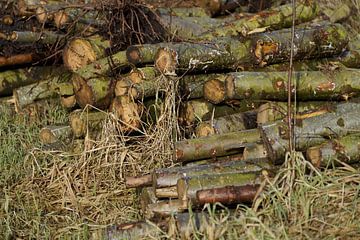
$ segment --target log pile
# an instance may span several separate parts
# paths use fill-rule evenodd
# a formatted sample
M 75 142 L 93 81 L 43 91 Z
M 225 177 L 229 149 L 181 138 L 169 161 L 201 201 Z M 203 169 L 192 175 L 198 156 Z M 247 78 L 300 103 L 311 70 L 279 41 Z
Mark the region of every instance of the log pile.
M 239 204 L 250 204 L 261 194 L 265 184 L 274 175 L 284 159 L 290 134 L 286 120 L 288 89 L 288 73 L 291 47 L 295 50 L 292 94 L 297 112 L 293 117 L 296 150 L 306 153 L 306 158 L 318 167 L 337 165 L 341 160 L 351 164 L 359 159 L 360 104 L 356 98 L 360 96 L 360 44 L 350 43 L 347 30 L 338 22 L 347 16 L 328 18 L 315 1 L 297 1 L 295 19 L 295 40 L 291 42 L 292 6 L 286 1 L 268 1 L 264 6 L 257 1 L 199 1 L 202 8 L 180 9 L 157 9 L 156 13 L 142 5 L 143 13 L 157 18 L 154 26 L 161 26 L 161 34 L 151 39 L 144 37 L 137 42 L 124 41 L 120 44 L 118 35 L 101 35 L 109 14 L 95 5 L 71 2 L 21 0 L 17 2 L 6 1 L 0 5 L 4 10 L 0 25 L 0 68 L 0 97 L 11 97 L 19 113 L 32 104 L 51 98 L 69 110 L 69 123 L 63 126 L 44 126 L 39 135 L 44 145 L 65 148 L 73 143 L 75 139 L 96 138 L 110 112 L 118 119 L 120 132 L 125 135 L 142 135 L 144 129 L 156 123 L 158 114 L 163 109 L 162 99 L 167 93 L 164 86 L 172 81 L 178 83 L 177 101 L 178 121 L 183 139 L 174 143 L 174 161 L 178 167 L 156 169 L 142 176 L 127 176 L 126 187 L 141 189 L 139 197 L 143 217 L 158 224 L 159 229 L 167 230 L 167 219 L 173 215 L 182 238 L 190 238 L 193 229 L 189 229 L 190 208 L 199 223 L 198 230 L 210 217 L 198 211 L 206 204 L 218 202 L 230 207 Z M 105 232 L 108 238 L 134 238 L 152 231 L 156 226 L 145 221 L 113 227 Z M 229 16 L 213 18 L 234 11 L 238 12 Z M 90 105 L 98 110 L 82 111 Z M 163 41 L 171 36 L 172 41 Z

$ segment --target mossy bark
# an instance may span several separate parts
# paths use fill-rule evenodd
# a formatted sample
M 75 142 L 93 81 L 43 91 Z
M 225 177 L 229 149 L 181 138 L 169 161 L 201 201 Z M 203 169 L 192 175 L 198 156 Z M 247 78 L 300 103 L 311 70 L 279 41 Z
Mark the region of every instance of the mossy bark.
M 65 36 L 66 35 L 58 34 L 53 32 L 45 31 L 41 32 L 23 31 L 13 31 L 9 33 L 4 32 L 0 32 L 0 40 L 2 40 L 20 43 L 29 43 L 38 44 L 36 43 L 54 45 L 52 44 L 60 43 L 64 40 Z
M 52 144 L 58 142 L 60 142 L 69 143 L 71 139 L 72 133 L 71 127 L 67 125 L 62 125 L 64 126 L 48 126 L 44 127 L 40 130 L 39 137 L 41 142 L 45 144 Z
M 169 187 L 161 188 L 157 188 L 155 189 L 155 193 L 156 197 L 160 199 L 163 198 L 169 198 L 176 199 L 178 196 L 177 192 L 176 183 L 174 184 L 176 185 Z
M 162 217 L 166 217 L 177 214 L 178 213 L 183 212 L 188 209 L 188 205 L 186 201 L 178 200 L 180 199 L 176 199 L 174 200 L 160 201 L 156 203 L 148 205 L 147 210 L 145 216 L 146 219 L 152 219 Z

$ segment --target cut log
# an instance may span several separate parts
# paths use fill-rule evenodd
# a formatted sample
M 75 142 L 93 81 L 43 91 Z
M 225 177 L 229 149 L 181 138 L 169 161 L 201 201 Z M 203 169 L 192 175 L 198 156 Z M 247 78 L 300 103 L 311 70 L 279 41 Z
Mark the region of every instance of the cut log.
M 336 166 L 341 165 L 340 162 L 343 162 L 348 164 L 355 163 L 359 162 L 360 156 L 360 149 L 359 151 L 360 143 L 360 136 L 357 134 L 350 134 L 350 135 L 342 137 L 338 139 L 330 140 L 320 145 L 311 147 L 306 151 L 306 157 L 314 166 L 319 167 L 323 167 Z
M 153 179 L 151 174 L 149 174 L 139 177 L 126 177 L 125 180 L 125 184 L 127 188 L 134 188 L 143 187 L 152 186 L 153 182 Z
M 285 119 L 287 112 L 287 102 L 269 102 L 260 106 L 258 110 L 257 119 L 257 124 L 263 124 L 276 121 L 276 120 Z M 308 102 L 296 102 L 296 114 L 295 118 L 302 119 L 306 117 L 310 117 L 322 114 L 331 111 L 333 108 L 332 103 L 328 102 Z M 294 109 L 295 105 L 292 105 L 292 109 Z
M 179 179 L 177 184 L 178 194 L 179 200 L 189 201 L 196 206 L 198 204 L 196 194 L 198 191 L 224 187 L 229 186 L 244 186 L 249 185 L 260 184 L 262 180 L 262 172 L 257 172 L 239 173 L 235 171 L 230 173 L 218 174 L 210 175 L 210 174 L 193 177 L 186 177 Z
M 54 78 L 57 78 L 65 73 L 66 76 L 67 74 L 64 68 L 53 66 L 55 67 L 35 67 L 24 69 L 20 69 L 5 71 L 0 73 L 0 96 L 4 96 L 11 95 L 14 89 L 19 87 L 38 82 L 45 80 L 50 80 Z
M 114 81 L 108 77 L 102 76 L 104 77 L 98 76 L 100 77 L 91 78 L 86 80 L 78 74 L 73 73 L 71 78 L 76 100 L 80 107 L 84 108 L 88 105 L 91 105 L 101 109 L 106 109 L 110 104 L 112 99 L 114 86 Z
M 203 137 L 218 134 L 222 134 L 249 129 L 257 128 L 256 116 L 257 118 L 257 111 L 248 111 L 250 112 L 238 113 L 221 117 L 206 121 L 199 124 L 196 129 L 196 137 Z
M 64 108 L 71 109 L 75 107 L 76 105 L 76 99 L 75 95 L 71 95 L 69 96 L 61 96 L 61 104 Z
M 142 214 L 145 215 L 148 207 L 148 205 L 156 203 L 158 200 L 155 195 L 155 189 L 152 187 L 145 187 L 143 188 L 142 188 L 140 193 L 139 198 Z
M 142 81 L 139 83 L 134 83 L 132 79 L 131 81 L 130 76 L 129 77 L 125 77 L 117 81 L 115 87 L 115 95 L 119 97 L 122 96 L 128 96 L 134 99 L 141 99 L 155 96 L 157 92 L 161 90 L 158 82 L 154 79 L 146 80 Z
M 159 188 L 155 189 L 155 194 L 157 198 L 177 198 L 178 196 L 177 192 L 176 183 L 175 184 L 175 185 L 171 187 Z
M 167 46 L 159 48 L 155 56 L 155 65 L 160 72 L 172 75 L 176 72 L 201 71 L 232 69 L 234 70 L 243 65 L 258 65 L 262 66 L 286 61 L 290 58 L 291 40 L 291 31 L 287 29 L 257 35 L 244 42 L 232 39 L 219 39 L 215 42 L 206 44 L 202 43 L 190 43 L 186 42 L 178 43 L 169 43 Z M 347 33 L 343 26 L 338 24 L 333 24 L 322 26 L 316 26 L 309 28 L 297 28 L 294 43 L 297 49 L 294 59 L 308 59 L 316 57 L 326 57 L 340 54 L 348 42 L 348 38 Z
M 360 104 L 355 102 L 349 102 L 345 103 L 337 104 L 331 112 L 325 113 L 314 117 L 306 118 L 297 122 L 294 128 L 295 146 L 296 150 L 301 151 L 305 151 L 310 147 L 321 144 L 330 138 L 337 138 L 357 131 L 360 126 Z M 289 135 L 287 125 L 281 121 L 276 122 L 267 124 L 262 126 L 261 129 L 262 138 L 265 144 L 266 150 L 271 160 L 276 163 L 283 163 L 286 151 L 288 151 L 288 139 Z
M 268 154 L 265 147 L 263 143 L 249 143 L 244 149 L 243 156 L 243 160 L 252 162 L 255 159 L 268 159 Z
M 214 79 L 205 83 L 204 88 L 205 99 L 215 104 L 231 99 L 262 99 L 282 101 L 287 101 L 287 72 L 240 72 L 236 73 L 229 73 L 225 83 Z M 360 84 L 353 80 L 360 77 L 360 71 L 355 69 L 341 69 L 328 73 L 314 71 L 294 72 L 294 79 L 297 83 L 297 88 L 296 96 L 298 101 L 311 100 L 345 100 L 351 97 L 359 96 Z
M 49 44 L 61 44 L 61 41 L 63 41 L 65 37 L 65 35 L 55 33 L 47 31 L 40 32 L 22 31 L 24 32 L 18 31 L 13 31 L 9 33 L 1 32 L 0 33 L 0 40 L 15 42 L 20 43 L 31 43 L 36 44 L 34 43 Z
M 69 140 L 71 140 L 72 131 L 70 126 L 65 125 L 61 126 L 48 126 L 41 129 L 39 135 L 40 141 L 44 144 L 52 144 L 58 142 L 70 143 L 69 142 Z
M 183 212 L 188 209 L 187 201 L 183 201 L 176 199 L 177 200 L 160 201 L 156 203 L 148 205 L 147 210 L 145 216 L 146 219 L 152 219 L 160 217 L 167 217 L 178 213 Z
M 131 97 L 127 96 L 117 96 L 119 97 L 115 97 L 111 104 L 110 109 L 120 121 L 121 125 L 120 129 L 124 133 L 126 133 L 138 130 L 140 128 L 141 124 L 142 109 L 141 105 L 136 103 Z
M 157 8 L 156 10 L 159 15 L 167 15 L 181 17 L 207 17 L 207 13 L 205 12 L 204 8 L 198 7 L 185 8 L 179 7 L 173 7 L 171 8 Z
M 220 188 L 216 188 L 204 190 L 197 191 L 196 196 L 196 204 L 201 205 L 208 203 L 220 203 L 228 205 L 234 204 L 245 203 L 252 203 L 254 200 L 259 189 L 259 183 L 254 185 L 236 186 L 228 186 Z
M 103 122 L 106 119 L 107 115 L 105 112 L 90 112 L 79 110 L 75 110 L 70 114 L 69 119 L 70 125 L 74 135 L 77 138 L 83 138 L 88 133 L 93 136 L 93 132 L 96 132 L 101 130 Z
M 154 171 L 153 176 L 153 182 L 155 188 L 161 188 L 175 186 L 180 178 L 185 177 L 192 177 L 199 176 L 205 174 L 211 173 L 216 174 L 233 172 L 244 173 L 260 171 L 265 168 L 269 169 L 272 167 L 265 162 L 261 162 L 257 164 L 248 163 L 244 161 L 231 161 L 229 162 L 217 162 L 213 163 L 194 166 L 189 166 L 168 168 L 158 169 Z
M 256 142 L 261 141 L 260 133 L 256 128 L 251 130 L 247 130 L 235 132 L 228 133 L 220 135 L 216 135 L 194 139 L 188 140 L 180 141 L 175 144 L 176 152 L 176 161 L 179 162 L 195 161 L 196 160 L 228 155 L 239 153 L 242 153 L 247 144 Z
M 227 13 L 231 12 L 240 7 L 243 7 L 248 6 L 249 2 L 248 0 L 197 0 L 198 4 L 207 11 L 210 16 L 223 15 Z
M 110 42 L 101 38 L 100 36 L 97 36 L 85 39 L 81 38 L 76 38 L 69 41 L 63 51 L 63 61 L 65 66 L 70 70 L 75 71 L 101 58 L 105 57 L 106 53 L 106 49 L 110 47 Z
M 193 166 L 204 165 L 213 163 L 218 162 L 224 162 L 239 161 L 243 160 L 243 154 L 233 154 L 235 155 L 231 155 L 220 157 L 216 157 L 211 159 L 207 159 L 191 162 L 187 162 L 185 166 Z
M 36 54 L 32 53 L 25 53 L 23 54 L 19 54 L 11 56 L 0 56 L 0 67 L 10 66 L 26 64 L 35 62 L 35 61 L 39 60 L 38 56 Z

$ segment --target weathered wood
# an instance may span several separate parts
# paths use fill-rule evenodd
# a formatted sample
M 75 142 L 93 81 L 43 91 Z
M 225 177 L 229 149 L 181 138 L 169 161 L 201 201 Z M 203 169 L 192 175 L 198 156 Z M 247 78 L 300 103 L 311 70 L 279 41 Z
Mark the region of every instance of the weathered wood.
M 74 136 L 74 137 L 79 138 L 85 137 L 85 136 L 88 132 L 91 136 L 94 132 L 101 130 L 103 122 L 107 116 L 108 115 L 104 112 L 97 111 L 95 112 L 91 112 L 79 110 L 75 110 L 70 114 L 69 119 L 70 125 L 72 129 Z
M 337 104 L 331 112 L 325 113 L 314 117 L 306 118 L 300 121 L 298 121 L 294 127 L 295 145 L 296 150 L 301 151 L 305 151 L 310 147 L 321 144 L 330 138 L 337 138 L 357 131 L 360 126 L 360 104 L 355 102 L 348 102 L 346 103 Z M 280 163 L 284 161 L 285 154 L 288 149 L 288 139 L 289 135 L 288 131 L 287 124 L 281 121 L 277 121 L 277 122 L 266 124 L 261 127 L 262 137 L 266 147 L 266 150 L 269 155 L 270 159 L 276 163 Z
M 126 133 L 138 130 L 140 128 L 141 124 L 142 109 L 141 105 L 135 102 L 131 97 L 127 96 L 118 96 L 113 99 L 110 109 L 120 121 L 121 127 L 120 125 L 121 132 Z
M 158 200 L 156 196 L 155 195 L 155 189 L 152 187 L 143 187 L 141 190 L 139 197 L 140 204 L 141 210 L 143 215 L 145 215 L 148 207 L 148 205 L 158 202 Z M 127 179 L 128 178 L 124 179 L 127 180 Z
M 67 142 L 69 143 L 71 139 L 72 133 L 71 127 L 67 125 L 63 125 L 61 126 L 48 126 L 44 127 L 40 130 L 39 137 L 41 142 L 45 144 L 52 144 L 58 142 Z
M 180 141 L 175 144 L 176 154 L 176 161 L 181 162 L 194 161 L 200 159 L 204 159 L 213 157 L 218 156 L 222 156 L 234 154 L 243 152 L 244 148 L 246 147 L 247 143 L 251 143 L 261 141 L 260 133 L 256 128 L 251 130 L 247 130 L 235 132 L 228 133 L 220 135 L 214 135 L 195 139 L 187 140 Z
M 32 63 L 35 61 L 39 60 L 38 56 L 36 54 L 32 53 L 23 53 L 25 54 L 20 54 L 9 56 L 0 56 L 0 67 L 10 66 L 19 65 L 25 64 Z
M 147 210 L 145 216 L 146 219 L 152 219 L 160 217 L 167 217 L 178 213 L 183 212 L 188 209 L 188 205 L 186 201 L 178 200 L 180 199 L 176 199 L 174 200 L 160 201 L 156 203 L 148 205 Z
M 66 36 L 62 34 L 58 34 L 53 32 L 45 31 L 40 32 L 24 31 L 13 31 L 8 33 L 6 32 L 1 32 L 0 30 L 0 40 L 1 40 L 20 43 L 29 43 L 38 44 L 36 43 L 45 44 L 60 44 L 64 40 Z
M 125 184 L 127 188 L 133 188 L 144 187 L 151 186 L 153 182 L 153 179 L 151 174 L 147 174 L 139 177 L 126 177 L 125 180 Z
M 173 7 L 171 8 L 157 8 L 156 11 L 158 14 L 163 15 L 167 15 L 181 17 L 207 17 L 207 14 L 203 8 L 199 7 L 184 8 L 180 7 Z
M 255 111 L 247 111 L 249 112 L 237 113 L 225 116 L 202 122 L 197 126 L 196 131 L 196 137 L 203 137 L 212 135 L 217 134 L 222 134 L 249 129 L 257 128 L 257 120 L 256 122 L 257 112 Z
M 262 99 L 282 101 L 287 101 L 287 72 L 240 72 L 236 73 L 229 73 L 225 83 L 214 79 L 205 83 L 204 88 L 204 95 L 207 100 L 215 104 L 231 99 Z M 360 85 L 356 80 L 360 75 L 360 71 L 355 69 L 342 69 L 327 73 L 317 71 L 306 71 L 294 72 L 294 79 L 297 83 L 297 89 L 296 96 L 298 101 L 311 100 L 345 100 L 351 97 L 359 96 Z
M 172 186 L 172 187 L 159 188 L 155 189 L 155 194 L 157 198 L 171 198 L 176 199 L 178 197 L 177 190 L 176 186 Z
M 316 167 L 322 167 L 335 166 L 340 165 L 340 161 L 348 164 L 355 163 L 360 161 L 360 134 L 350 134 L 350 135 L 342 137 L 338 139 L 329 140 L 324 143 L 320 145 L 314 146 L 307 149 L 306 154 L 307 159 Z

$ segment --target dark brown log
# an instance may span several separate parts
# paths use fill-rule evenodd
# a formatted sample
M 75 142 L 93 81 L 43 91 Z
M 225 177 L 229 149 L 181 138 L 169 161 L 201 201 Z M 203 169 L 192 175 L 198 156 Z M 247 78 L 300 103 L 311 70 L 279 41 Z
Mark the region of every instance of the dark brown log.
M 39 58 L 33 53 L 23 53 L 25 54 L 20 54 L 7 57 L 8 56 L 0 56 L 0 67 L 9 66 L 26 64 L 31 63 L 37 60 Z

